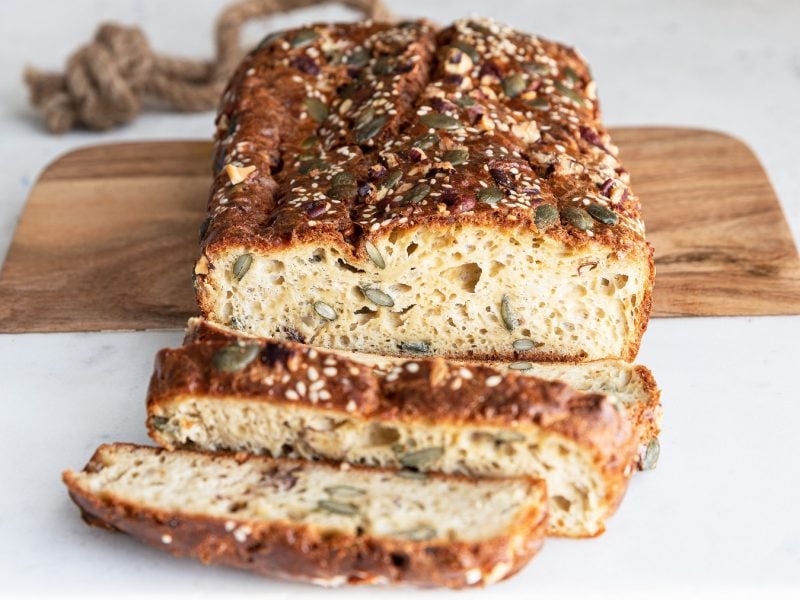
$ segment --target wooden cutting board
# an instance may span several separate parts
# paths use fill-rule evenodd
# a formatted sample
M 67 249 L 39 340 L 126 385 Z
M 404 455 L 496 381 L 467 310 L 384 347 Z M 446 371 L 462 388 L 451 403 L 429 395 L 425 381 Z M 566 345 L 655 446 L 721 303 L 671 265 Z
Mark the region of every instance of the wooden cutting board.
M 0 276 L 0 332 L 183 328 L 187 317 L 195 312 L 191 275 L 197 249 L 197 229 L 203 218 L 210 180 L 210 143 L 201 141 L 167 141 L 113 144 L 80 149 L 64 155 L 45 169 L 32 189 Z M 800 261 L 784 216 L 765 172 L 752 152 L 741 142 L 718 132 L 664 128 L 622 128 L 611 131 L 644 205 L 649 238 L 656 248 L 655 316 L 800 314 Z

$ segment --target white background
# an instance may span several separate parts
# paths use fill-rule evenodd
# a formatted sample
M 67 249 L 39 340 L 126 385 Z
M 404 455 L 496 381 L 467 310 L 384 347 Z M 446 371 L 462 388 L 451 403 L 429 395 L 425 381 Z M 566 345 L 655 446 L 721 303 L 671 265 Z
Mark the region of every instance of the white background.
M 770 597 L 800 595 L 800 404 L 797 381 L 800 371 L 800 317 L 653 320 L 638 359 L 652 368 L 664 392 L 665 414 L 662 457 L 657 471 L 637 476 L 604 537 L 585 541 L 549 540 L 540 556 L 515 579 L 466 597 L 575 595 L 731 597 L 769 591 Z M 257 594 L 261 597 L 336 596 L 334 592 L 276 582 L 225 569 L 211 569 L 144 548 L 129 539 L 83 526 L 58 477 L 65 467 L 81 468 L 99 442 L 118 440 L 145 442 L 143 398 L 155 350 L 180 342 L 180 332 L 0 335 L 0 595 L 192 595 Z M 407 0 L 389 3 L 397 14 L 429 17 L 441 23 L 469 13 L 487 14 L 523 29 L 577 45 L 588 58 L 598 82 L 607 125 L 683 125 L 723 130 L 746 140 L 766 166 L 797 239 L 800 228 L 800 171 L 797 160 L 800 137 L 800 2 L 789 0 L 718 2 L 682 1 L 532 2 Z M 212 114 L 147 114 L 126 128 L 103 134 L 82 132 L 56 137 L 45 134 L 27 104 L 20 76 L 25 63 L 56 69 L 76 46 L 87 41 L 102 19 L 140 24 L 157 50 L 199 58 L 212 54 L 212 21 L 225 1 L 159 0 L 2 0 L 0 18 L 0 259 L 4 256 L 30 186 L 44 166 L 61 153 L 80 146 L 129 139 L 199 138 L 211 135 Z M 347 18 L 347 11 L 328 7 L 248 28 L 251 43 L 268 30 L 308 20 Z M 341 597 L 409 595 L 409 590 L 350 589 L 338 592 Z

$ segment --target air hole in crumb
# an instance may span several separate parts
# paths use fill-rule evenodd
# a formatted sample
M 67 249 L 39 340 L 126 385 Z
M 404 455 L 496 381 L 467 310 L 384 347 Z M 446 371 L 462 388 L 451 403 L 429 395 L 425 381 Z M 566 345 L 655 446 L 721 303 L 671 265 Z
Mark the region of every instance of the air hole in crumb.
M 442 278 L 453 282 L 459 285 L 462 290 L 473 294 L 482 274 L 482 270 L 477 263 L 466 263 L 446 270 L 441 273 Z
M 406 251 L 408 256 L 411 256 L 417 249 L 419 245 L 414 242 L 412 242 L 407 246 Z
M 347 263 L 343 259 L 339 258 L 336 262 L 336 265 L 340 268 L 353 273 L 365 273 L 365 271 Z
M 552 502 L 561 510 L 568 512 L 571 506 L 571 502 L 566 498 L 560 495 L 556 495 L 551 497 Z
M 400 553 L 391 553 L 390 558 L 392 565 L 399 569 L 403 569 L 407 568 L 409 561 L 407 555 Z
M 229 507 L 229 512 L 234 513 L 240 512 L 248 507 L 248 502 L 237 501 L 232 503 Z

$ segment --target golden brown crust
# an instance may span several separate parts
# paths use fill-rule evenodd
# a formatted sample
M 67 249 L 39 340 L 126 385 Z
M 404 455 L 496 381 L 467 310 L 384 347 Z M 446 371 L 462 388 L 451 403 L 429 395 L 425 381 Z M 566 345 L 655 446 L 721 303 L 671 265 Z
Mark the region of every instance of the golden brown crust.
M 237 539 L 228 520 L 178 512 L 166 512 L 130 503 L 112 495 L 93 492 L 81 484 L 79 474 L 68 471 L 62 476 L 71 497 L 81 510 L 83 518 L 88 524 L 121 531 L 152 546 L 165 550 L 176 556 L 189 556 L 207 564 L 225 565 L 252 571 L 260 575 L 325 584 L 398 583 L 459 588 L 490 583 L 493 570 L 503 579 L 516 572 L 529 561 L 542 545 L 546 526 L 546 511 L 542 483 L 530 480 L 532 487 L 542 498 L 541 505 L 521 517 L 506 535 L 481 542 L 435 541 L 424 542 L 323 532 L 311 526 L 279 522 L 247 521 L 248 536 Z M 105 445 L 99 448 L 83 470 L 90 471 L 101 468 Z M 275 461 L 261 457 L 236 455 L 238 461 Z M 232 455 L 193 453 L 216 460 L 228 460 Z M 134 445 L 116 444 L 117 447 L 142 448 Z
M 320 25 L 281 33 L 267 41 L 245 60 L 225 92 L 218 119 L 215 178 L 201 244 L 206 263 L 197 275 L 198 302 L 205 314 L 213 313 L 210 271 L 217 257 L 239 247 L 264 255 L 310 242 L 337 247 L 345 258 L 357 263 L 366 259 L 365 243 L 390 235 L 396 229 L 451 227 L 460 224 L 474 224 L 494 231 L 525 230 L 555 238 L 569 247 L 595 245 L 653 268 L 651 248 L 645 243 L 640 204 L 599 117 L 599 109 L 589 68 L 573 49 L 486 21 L 466 20 L 438 32 L 427 22 Z M 638 310 L 636 328 L 620 357 L 632 360 L 649 317 L 650 288 Z M 226 165 L 256 168 L 244 181 L 234 184 L 222 168 Z M 555 219 L 542 220 L 539 207 L 556 207 Z

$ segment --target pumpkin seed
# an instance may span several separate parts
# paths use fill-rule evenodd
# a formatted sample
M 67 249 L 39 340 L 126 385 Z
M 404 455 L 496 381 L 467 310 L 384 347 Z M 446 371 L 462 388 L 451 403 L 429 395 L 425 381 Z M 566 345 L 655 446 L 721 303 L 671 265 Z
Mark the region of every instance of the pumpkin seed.
M 163 431 L 170 420 L 166 417 L 160 416 L 152 416 L 150 419 L 150 425 L 155 429 L 159 431 Z
M 212 359 L 212 366 L 218 371 L 226 373 L 236 372 L 245 368 L 255 359 L 260 350 L 260 346 L 256 344 L 245 344 L 241 345 L 237 343 L 226 346 L 218 350 L 214 355 Z
M 532 363 L 525 361 L 519 361 L 509 364 L 509 368 L 513 370 L 527 370 L 533 367 Z
M 302 162 L 301 163 L 298 169 L 301 174 L 306 175 L 316 170 L 323 171 L 327 170 L 330 166 L 328 162 L 323 159 L 319 158 L 311 158 L 313 159 L 308 159 Z
M 512 345 L 515 350 L 520 351 L 527 351 L 532 349 L 535 347 L 535 343 L 533 340 L 525 338 L 521 338 L 514 341 Z
M 537 207 L 535 211 L 534 222 L 539 230 L 544 231 L 556 224 L 559 220 L 559 214 L 557 209 L 554 205 L 548 204 L 542 204 Z
M 494 441 L 501 443 L 510 443 L 522 441 L 526 439 L 525 435 L 519 432 L 515 431 L 500 431 L 494 434 Z
M 388 172 L 385 179 L 381 185 L 382 188 L 386 189 L 390 189 L 394 187 L 399 181 L 402 177 L 403 171 L 399 169 L 395 169 Z
M 420 117 L 420 122 L 426 126 L 435 129 L 450 130 L 459 129 L 462 125 L 458 120 L 450 116 L 439 113 L 428 113 Z
M 494 204 L 504 199 L 504 192 L 498 187 L 491 186 L 486 188 L 482 188 L 477 194 L 476 196 L 479 201 L 489 204 Z
M 510 299 L 508 295 L 504 294 L 502 297 L 500 311 L 503 322 L 508 331 L 512 331 L 520 325 L 519 320 L 510 305 Z
M 342 498 L 353 498 L 365 495 L 366 491 L 362 489 L 347 485 L 337 485 L 324 488 L 324 491 L 331 496 Z
M 438 135 L 434 133 L 430 133 L 419 137 L 412 142 L 411 146 L 420 149 L 425 150 L 439 143 L 440 139 Z
M 660 444 L 657 438 L 655 438 L 649 442 L 646 448 L 644 455 L 641 460 L 641 470 L 651 470 L 655 468 L 659 458 L 660 452 Z
M 461 164 L 465 162 L 469 159 L 469 151 L 464 148 L 456 148 L 445 153 L 443 157 L 444 160 L 451 163 L 451 165 L 457 165 Z
M 358 514 L 358 510 L 354 505 L 347 503 L 343 503 L 330 500 L 320 500 L 317 505 L 318 509 L 327 511 L 332 513 L 349 516 L 356 515 Z
M 379 75 L 388 75 L 392 73 L 394 69 L 391 59 L 387 56 L 380 56 L 376 61 L 372 68 L 372 73 Z
M 290 43 L 292 48 L 296 48 L 308 45 L 320 35 L 313 30 L 309 29 L 305 29 L 298 32 L 292 39 Z
M 356 184 L 356 180 L 353 174 L 347 171 L 343 171 L 334 175 L 331 179 L 331 186 L 334 187 L 345 185 L 352 185 Z
M 233 269 L 233 275 L 236 280 L 239 281 L 243 278 L 248 271 L 252 263 L 252 254 L 243 254 L 238 257 L 234 264 Z
M 584 231 L 592 229 L 593 225 L 591 216 L 582 208 L 575 206 L 568 206 L 561 213 L 562 218 L 568 223 L 579 229 Z
M 397 476 L 405 479 L 418 480 L 425 480 L 429 477 L 427 473 L 402 469 L 403 470 L 396 471 L 395 474 Z
M 524 102 L 525 105 L 535 110 L 544 111 L 549 110 L 550 106 L 549 102 L 544 98 L 538 97 Z
M 395 535 L 411 541 L 427 541 L 433 539 L 436 535 L 436 531 L 433 527 L 422 525 L 409 530 L 396 532 Z
M 356 141 L 360 144 L 367 142 L 381 131 L 388 119 L 388 115 L 381 115 L 374 118 L 366 123 L 356 131 Z
M 506 77 L 502 81 L 502 85 L 505 95 L 512 98 L 517 96 L 523 92 L 527 86 L 526 78 L 520 73 L 515 73 Z
M 533 62 L 525 62 L 522 66 L 525 71 L 531 74 L 544 75 L 550 73 L 550 67 L 545 64 Z
M 555 82 L 556 89 L 573 102 L 579 105 L 584 106 L 587 104 L 583 97 L 572 89 L 568 87 L 561 82 Z
M 377 288 L 361 288 L 366 297 L 372 302 L 377 305 L 387 307 L 394 307 L 394 300 L 389 295 Z
M 578 81 L 579 77 L 577 73 L 570 67 L 566 66 L 563 70 L 563 74 L 565 83 L 571 87 Z
M 480 55 L 474 46 L 462 41 L 456 41 L 451 44 L 451 46 L 461 51 L 467 55 L 471 59 L 474 64 L 478 63 L 480 59 Z
M 309 136 L 302 141 L 300 145 L 302 149 L 309 149 L 315 145 L 319 142 L 319 138 L 316 136 Z
M 467 108 L 476 104 L 476 101 L 472 98 L 468 96 L 463 96 L 455 100 L 455 102 L 459 107 L 463 108 Z
M 271 33 L 264 38 L 262 40 L 257 46 L 257 50 L 260 50 L 271 44 L 274 41 L 280 38 L 284 35 L 285 31 L 279 31 Z
M 429 343 L 422 341 L 407 341 L 399 343 L 399 347 L 402 352 L 422 354 L 430 353 L 431 349 Z
M 618 215 L 613 211 L 606 207 L 596 203 L 591 203 L 586 210 L 595 220 L 610 226 L 616 225 L 618 221 Z
M 357 68 L 361 68 L 365 66 L 369 62 L 370 58 L 370 53 L 364 48 L 360 48 L 354 52 L 350 56 L 346 58 L 346 63 L 350 66 Z
M 444 449 L 441 447 L 431 447 L 415 451 L 405 455 L 400 458 L 400 462 L 403 467 L 420 469 L 442 457 L 444 453 Z
M 314 310 L 318 315 L 324 319 L 329 321 L 333 321 L 337 319 L 337 314 L 334 308 L 327 304 L 321 301 L 316 301 L 313 305 Z
M 317 122 L 323 122 L 327 117 L 328 113 L 328 109 L 327 105 L 317 98 L 313 97 L 308 97 L 305 101 L 305 106 L 310 117 Z
M 376 266 L 381 269 L 384 269 L 386 265 L 383 257 L 381 253 L 377 247 L 371 242 L 367 240 L 365 243 L 365 249 L 369 257 Z
M 333 186 L 327 191 L 326 195 L 331 198 L 340 200 L 344 200 L 352 198 L 356 196 L 358 189 L 356 185 L 352 184 L 346 185 Z
M 420 202 L 430 193 L 431 189 L 429 185 L 423 183 L 415 186 L 408 192 L 404 195 L 404 201 L 411 204 L 416 204 Z

